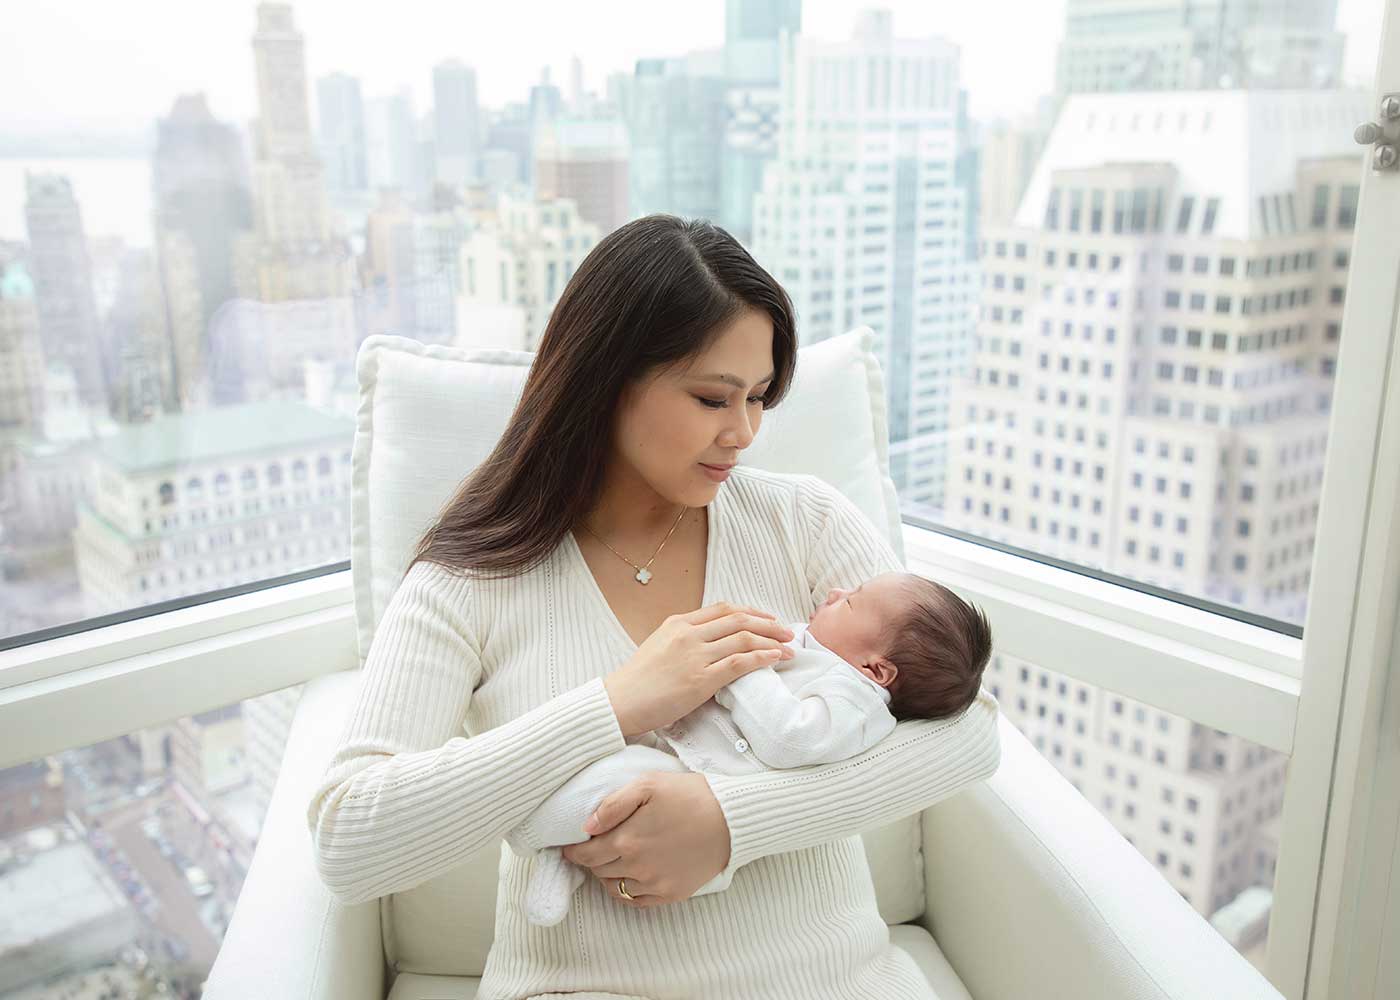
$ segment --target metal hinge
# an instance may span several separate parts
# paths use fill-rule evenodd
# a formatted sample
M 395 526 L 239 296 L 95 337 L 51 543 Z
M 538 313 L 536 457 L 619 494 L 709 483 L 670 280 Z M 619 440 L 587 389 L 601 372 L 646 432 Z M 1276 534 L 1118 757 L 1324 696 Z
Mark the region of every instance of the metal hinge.
M 1382 95 L 1379 106 L 1379 122 L 1365 122 L 1358 126 L 1353 134 L 1356 142 L 1363 145 L 1373 145 L 1372 166 L 1378 170 L 1396 170 L 1400 157 L 1400 93 Z

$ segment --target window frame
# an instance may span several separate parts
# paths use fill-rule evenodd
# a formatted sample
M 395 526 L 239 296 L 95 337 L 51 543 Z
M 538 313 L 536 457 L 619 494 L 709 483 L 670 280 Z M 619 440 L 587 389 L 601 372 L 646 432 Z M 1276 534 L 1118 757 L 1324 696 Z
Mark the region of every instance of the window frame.
M 1391 238 L 1391 220 L 1400 216 L 1400 174 L 1371 170 L 1368 151 L 1358 195 L 1320 514 L 1311 591 L 1304 639 L 961 539 L 906 520 L 901 528 L 909 569 L 932 577 L 980 603 L 998 623 L 998 647 L 1047 668 L 1291 755 L 1268 949 L 1269 978 L 1289 997 L 1341 996 L 1367 968 L 1380 944 L 1364 919 L 1392 889 L 1366 878 L 1366 863 L 1396 830 L 1395 808 L 1373 806 L 1374 781 L 1396 774 L 1395 759 L 1378 756 L 1382 692 L 1400 690 L 1389 676 L 1397 625 L 1394 588 L 1400 573 L 1400 369 L 1399 248 Z M 341 565 L 298 579 L 102 625 L 84 627 L 0 650 L 0 766 L 9 766 L 271 692 L 359 664 L 350 571 Z M 1400 0 L 1387 0 L 1372 109 L 1382 93 L 1400 92 Z

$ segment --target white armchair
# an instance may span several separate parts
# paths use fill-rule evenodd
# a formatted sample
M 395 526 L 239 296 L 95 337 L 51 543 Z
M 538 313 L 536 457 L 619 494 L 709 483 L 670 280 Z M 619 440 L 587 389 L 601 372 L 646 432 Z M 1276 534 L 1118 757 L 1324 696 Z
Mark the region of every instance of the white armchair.
M 1222 939 L 1095 809 L 1002 718 L 1000 768 L 992 778 L 908 818 L 863 834 L 880 907 L 894 942 L 918 961 L 940 1000 L 1281 1000 L 1281 995 Z M 501 845 L 414 889 L 348 907 L 338 903 L 319 880 L 305 811 L 355 703 L 361 672 L 348 669 L 312 680 L 304 687 L 253 863 L 203 995 L 206 1000 L 443 1000 L 473 997 L 492 940 Z M 519 393 L 531 354 L 429 347 L 399 338 L 374 337 L 360 351 L 361 406 L 355 446 L 353 571 L 362 658 L 415 538 L 462 476 L 498 437 Z M 870 516 L 902 557 L 898 507 L 888 470 L 883 383 L 866 327 L 800 351 L 796 380 L 787 401 L 765 418 L 764 430 L 743 461 L 776 471 L 813 472 L 837 486 Z

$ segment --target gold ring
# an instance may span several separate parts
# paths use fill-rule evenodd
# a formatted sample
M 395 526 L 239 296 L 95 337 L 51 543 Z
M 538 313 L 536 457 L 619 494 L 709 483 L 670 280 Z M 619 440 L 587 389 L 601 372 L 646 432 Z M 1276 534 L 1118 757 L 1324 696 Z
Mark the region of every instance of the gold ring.
M 617 887 L 620 895 L 628 899 L 635 899 L 627 890 L 625 886 L 625 879 L 619 879 L 618 885 Z

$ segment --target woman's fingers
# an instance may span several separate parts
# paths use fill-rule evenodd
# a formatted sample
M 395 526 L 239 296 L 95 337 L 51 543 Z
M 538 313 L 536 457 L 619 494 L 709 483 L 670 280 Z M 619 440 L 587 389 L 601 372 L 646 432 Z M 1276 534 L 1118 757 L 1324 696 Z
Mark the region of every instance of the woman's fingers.
M 629 899 L 621 894 L 618 889 L 618 883 L 623 879 L 613 878 L 604 878 L 600 880 L 611 900 L 619 904 L 636 908 L 645 908 L 662 904 L 668 901 L 664 897 L 643 892 L 635 880 L 624 876 L 628 893 L 635 898 Z
M 759 616 L 748 612 L 742 612 L 711 621 L 697 627 L 697 634 L 706 642 L 721 642 L 748 643 L 754 641 L 761 643 L 784 642 L 791 640 L 794 636 L 788 626 L 770 617 Z
M 732 615 L 753 615 L 766 620 L 776 619 L 774 615 L 763 610 L 730 602 L 718 602 L 679 616 L 695 625 L 705 624 Z
M 649 796 L 649 791 L 638 779 L 633 781 L 605 797 L 593 814 L 582 826 L 582 831 L 594 838 L 609 831 L 631 815 Z

